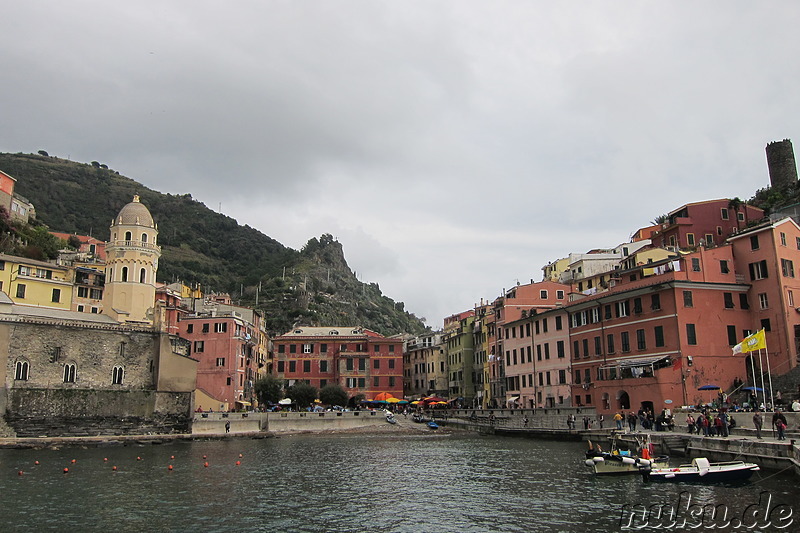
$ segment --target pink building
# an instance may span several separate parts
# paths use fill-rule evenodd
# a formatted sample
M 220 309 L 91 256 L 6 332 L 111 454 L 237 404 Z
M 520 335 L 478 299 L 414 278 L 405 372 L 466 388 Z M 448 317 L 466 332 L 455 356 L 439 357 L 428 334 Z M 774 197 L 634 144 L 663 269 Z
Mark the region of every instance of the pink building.
M 727 238 L 746 227 L 751 222 L 760 220 L 765 216 L 762 209 L 742 203 L 738 204 L 728 199 L 717 199 L 687 204 L 669 213 L 667 221 L 662 225 L 661 230 L 654 233 L 650 237 L 654 246 L 661 247 L 670 247 L 677 249 L 694 248 L 701 245 L 701 241 L 706 246 L 718 245 L 724 243 Z
M 538 375 L 534 367 L 534 332 L 535 322 L 532 318 L 539 314 L 566 304 L 570 289 L 568 285 L 550 281 L 544 281 L 515 287 L 505 292 L 505 296 L 495 300 L 494 305 L 497 332 L 495 353 L 499 356 L 506 391 L 504 397 L 493 397 L 494 405 L 498 407 L 513 406 L 532 407 L 536 404 Z M 550 349 L 549 342 L 546 349 Z
M 744 281 L 752 286 L 749 291 L 750 318 L 745 329 L 755 332 L 763 328 L 766 332 L 770 371 L 774 374 L 784 374 L 796 366 L 800 348 L 800 269 L 800 247 L 800 226 L 789 217 L 777 222 L 763 225 L 743 231 L 729 240 L 732 246 L 736 271 Z
M 195 402 L 199 408 L 218 410 L 249 408 L 254 401 L 253 382 L 257 379 L 260 356 L 258 352 L 259 336 L 258 328 L 251 323 L 242 319 L 234 312 L 223 313 L 183 316 L 178 324 L 178 330 L 181 337 L 191 342 L 190 355 L 199 361 L 197 372 L 197 393 Z
M 367 399 L 372 399 L 381 392 L 386 392 L 397 398 L 403 398 L 403 340 L 395 337 L 388 338 L 367 329 L 355 327 L 310 327 L 302 326 L 274 339 L 275 363 L 273 374 L 286 381 L 289 387 L 298 381 L 304 381 L 319 389 L 329 384 L 338 384 L 352 397 L 362 395 Z
M 620 272 L 618 284 L 609 291 L 573 302 L 567 309 L 570 316 L 570 339 L 572 346 L 572 392 L 575 405 L 593 405 L 602 413 L 648 409 L 657 414 L 664 408 L 705 403 L 711 399 L 700 387 L 713 383 L 729 391 L 735 378 L 746 379 L 745 356 L 732 354 L 732 347 L 739 342 L 751 326 L 747 285 L 735 273 L 732 246 L 709 249 L 701 249 L 678 260 L 664 261 Z

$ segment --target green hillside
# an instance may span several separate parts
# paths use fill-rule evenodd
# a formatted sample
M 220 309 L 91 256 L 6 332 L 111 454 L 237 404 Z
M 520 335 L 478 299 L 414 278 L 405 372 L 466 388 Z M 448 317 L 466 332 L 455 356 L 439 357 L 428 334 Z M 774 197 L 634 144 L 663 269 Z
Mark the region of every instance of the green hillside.
M 360 325 L 384 334 L 417 333 L 426 329 L 421 320 L 403 310 L 403 304 L 384 296 L 376 284 L 365 285 L 358 281 L 345 261 L 341 245 L 328 235 L 313 239 L 300 251 L 289 248 L 255 229 L 210 209 L 189 195 L 162 194 L 97 163 L 85 164 L 43 155 L 0 153 L 0 169 L 17 179 L 16 192 L 31 201 L 36 209 L 37 219 L 54 231 L 91 235 L 107 241 L 111 220 L 136 193 L 149 209 L 160 229 L 159 240 L 163 253 L 159 266 L 159 281 L 200 284 L 204 291 L 229 292 L 234 300 L 264 310 L 270 333 L 284 333 L 296 325 Z

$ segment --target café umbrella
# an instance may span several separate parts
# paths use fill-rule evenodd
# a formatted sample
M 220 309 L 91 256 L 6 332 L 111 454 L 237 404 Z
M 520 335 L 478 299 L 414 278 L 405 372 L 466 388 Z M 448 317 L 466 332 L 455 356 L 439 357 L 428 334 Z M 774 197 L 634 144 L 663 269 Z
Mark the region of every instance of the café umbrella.
M 389 393 L 385 392 L 381 392 L 374 397 L 373 401 L 387 401 L 390 399 L 388 398 L 393 398 L 393 395 Z

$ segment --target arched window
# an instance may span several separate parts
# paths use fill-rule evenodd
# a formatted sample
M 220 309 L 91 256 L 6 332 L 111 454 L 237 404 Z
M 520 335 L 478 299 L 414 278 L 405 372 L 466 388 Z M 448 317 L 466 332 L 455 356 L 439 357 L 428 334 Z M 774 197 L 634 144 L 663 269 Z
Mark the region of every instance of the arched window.
M 143 267 L 140 271 L 139 282 L 142 283 L 146 283 L 146 269 L 144 268 Z
M 132 239 L 132 232 L 128 231 L 125 234 L 125 241 L 131 241 Z
M 148 235 L 145 233 L 143 233 L 141 239 L 142 243 L 147 243 L 148 239 Z
M 63 379 L 64 383 L 75 383 L 76 375 L 76 366 L 74 363 L 64 364 L 64 370 Z
M 26 381 L 29 379 L 29 362 L 22 360 L 16 362 L 15 367 L 15 380 Z
M 120 366 L 114 366 L 112 373 L 112 383 L 118 385 L 123 384 L 124 378 L 124 367 Z
M 128 281 L 128 267 L 122 267 L 121 277 L 121 281 L 126 282 Z

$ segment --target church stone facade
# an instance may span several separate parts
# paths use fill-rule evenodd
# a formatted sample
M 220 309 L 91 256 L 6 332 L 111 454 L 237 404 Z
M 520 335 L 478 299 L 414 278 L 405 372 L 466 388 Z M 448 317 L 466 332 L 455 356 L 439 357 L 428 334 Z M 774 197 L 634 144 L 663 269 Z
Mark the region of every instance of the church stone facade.
M 103 315 L 19 305 L 0 291 L 0 380 L 5 385 L 0 395 L 0 413 L 5 413 L 5 421 L 17 436 L 103 435 L 189 432 L 198 361 L 190 357 L 188 342 L 165 331 L 162 325 L 163 310 L 155 298 L 155 279 L 160 251 L 156 244 L 157 230 L 149 211 L 137 198 L 123 208 L 112 227 Z

